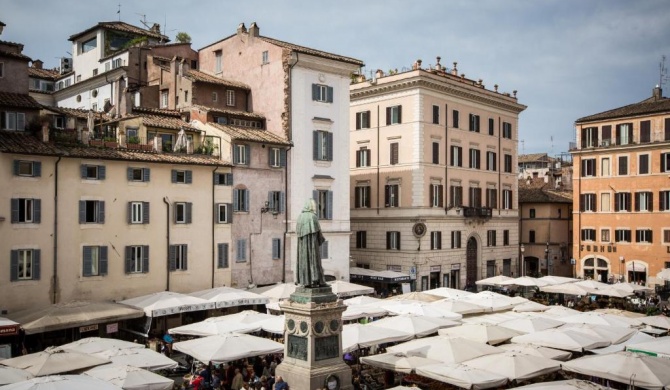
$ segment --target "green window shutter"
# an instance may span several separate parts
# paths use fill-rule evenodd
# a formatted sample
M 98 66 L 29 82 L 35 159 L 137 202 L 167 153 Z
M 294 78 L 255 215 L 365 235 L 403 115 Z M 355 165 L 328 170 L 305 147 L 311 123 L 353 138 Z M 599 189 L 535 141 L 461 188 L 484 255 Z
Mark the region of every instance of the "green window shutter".
M 82 271 L 83 276 L 91 276 L 92 274 L 92 251 L 90 246 L 84 246 L 83 249 L 83 273 Z
M 269 191 L 268 194 L 268 207 L 269 209 L 273 209 L 276 207 L 274 203 L 273 191 Z
M 18 279 L 18 250 L 11 250 L 10 253 L 10 281 L 17 281 Z
M 168 261 L 169 259 L 169 267 L 170 271 L 175 271 L 176 269 L 176 256 L 177 246 L 175 245 L 170 245 L 169 248 Z
M 83 179 L 87 178 L 87 166 L 82 164 L 80 167 L 80 172 L 82 180 Z
M 280 149 L 280 154 L 279 152 L 280 160 L 280 167 L 286 167 L 287 161 L 287 150 L 285 149 Z
M 19 207 L 20 200 L 18 199 L 13 198 L 12 200 L 11 198 L 11 223 L 18 223 L 20 218 L 20 205 Z
M 13 174 L 16 176 L 20 175 L 19 174 L 19 169 L 20 161 L 18 160 L 13 160 Z
M 42 166 L 41 162 L 37 161 L 38 162 L 33 162 L 33 177 L 41 177 Z
M 190 170 L 186 170 L 185 173 L 185 180 L 186 184 L 191 184 L 192 182 L 192 171 Z
M 250 195 L 250 191 L 247 189 L 245 189 L 244 192 L 245 201 L 244 202 L 244 210 L 242 211 L 249 211 L 249 205 Z
M 184 270 L 188 270 L 188 247 L 185 243 L 183 246 L 183 260 Z
M 184 221 L 188 224 L 192 223 L 192 204 L 191 202 L 187 202 L 186 205 L 186 221 Z
M 225 184 L 228 185 L 232 185 L 233 183 L 233 173 L 226 173 Z
M 313 199 L 316 203 L 318 208 L 319 192 L 318 190 L 313 190 Z
M 319 154 L 320 149 L 318 144 L 319 136 L 318 131 L 313 131 L 313 160 L 319 160 L 320 158 L 320 152 Z
M 128 202 L 127 205 L 127 223 L 130 224 L 132 223 L 132 202 Z
M 101 246 L 99 249 L 99 274 L 102 275 L 107 275 L 108 273 L 108 250 L 107 246 Z
M 101 165 L 102 166 L 98 166 L 98 179 L 100 180 L 104 180 L 106 177 L 106 167 Z
M 275 148 L 270 147 L 269 149 L 268 147 L 268 164 L 269 166 L 278 165 L 277 163 L 279 163 L 278 161 L 274 161 L 274 153 L 273 153 Z
M 273 238 L 272 241 L 272 258 L 275 259 L 279 259 L 280 257 L 280 239 L 276 238 Z
M 237 145 L 233 144 L 233 163 L 235 164 L 239 164 L 240 160 L 240 154 Z
M 233 219 L 233 214 L 232 209 L 233 211 L 233 205 L 230 203 L 226 203 L 226 223 L 232 223 Z
M 312 100 L 314 101 L 318 101 L 319 91 L 319 86 L 316 84 L 312 84 Z
M 227 268 L 229 267 L 228 262 L 229 262 L 228 255 L 229 245 L 226 243 L 219 243 L 218 246 L 218 268 Z
M 142 272 L 144 273 L 148 273 L 149 271 L 149 247 L 150 246 L 146 245 L 142 247 L 143 256 L 142 261 Z
M 240 211 L 239 208 L 239 191 L 236 189 L 234 189 L 233 192 L 233 203 L 234 207 L 233 211 Z
M 246 145 L 244 146 L 245 150 L 245 154 L 246 158 L 245 161 L 245 165 L 250 165 L 251 156 L 250 151 L 250 145 Z
M 125 273 L 127 274 L 131 273 L 132 267 L 132 247 L 130 246 L 126 246 L 125 249 Z
M 33 223 L 41 223 L 41 199 L 33 199 Z
M 103 201 L 97 201 L 98 207 L 98 217 L 97 222 L 101 224 L 104 224 L 105 220 L 105 202 Z
M 283 214 L 285 211 L 285 205 L 286 201 L 284 192 L 280 192 L 280 199 L 279 212 Z
M 215 185 L 219 185 L 223 183 L 220 183 L 220 178 L 219 174 L 215 172 L 214 174 L 213 172 L 213 184 Z
M 40 280 L 41 276 L 41 252 L 39 249 L 35 249 L 31 252 L 33 252 L 33 270 L 32 279 L 35 280 Z

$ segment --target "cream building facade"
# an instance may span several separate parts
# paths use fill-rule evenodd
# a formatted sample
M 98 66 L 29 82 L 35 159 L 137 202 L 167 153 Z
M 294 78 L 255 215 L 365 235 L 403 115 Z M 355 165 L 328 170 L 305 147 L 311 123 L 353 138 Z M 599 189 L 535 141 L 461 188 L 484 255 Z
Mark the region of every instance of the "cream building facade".
M 410 71 L 385 75 L 379 70 L 374 80 L 359 80 L 350 87 L 351 100 L 350 119 L 351 250 L 352 263 L 377 270 L 391 270 L 408 274 L 416 280 L 416 291 L 440 286 L 462 288 L 486 277 L 500 274 L 518 275 L 519 261 L 517 170 L 518 115 L 527 107 L 517 102 L 517 96 L 486 89 L 482 82 L 459 76 L 457 69 L 448 70 L 439 65 L 439 58 L 435 69 L 423 69 L 419 60 Z

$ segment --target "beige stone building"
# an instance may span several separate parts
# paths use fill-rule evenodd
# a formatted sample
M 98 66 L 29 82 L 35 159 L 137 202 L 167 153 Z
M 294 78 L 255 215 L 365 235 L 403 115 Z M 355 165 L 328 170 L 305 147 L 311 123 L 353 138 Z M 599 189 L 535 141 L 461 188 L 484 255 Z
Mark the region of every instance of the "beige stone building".
M 416 280 L 416 290 L 424 290 L 440 286 L 459 288 L 483 278 L 500 274 L 519 275 L 519 261 L 517 170 L 518 115 L 527 107 L 517 102 L 516 94 L 498 92 L 498 86 L 488 90 L 481 80 L 475 81 L 458 74 L 458 69 L 448 70 L 441 66 L 438 59 L 436 67 L 424 70 L 418 60 L 410 71 L 385 75 L 379 70 L 374 80 L 361 80 L 351 86 L 350 137 L 351 222 L 352 226 L 351 250 L 352 262 L 366 268 L 397 271 L 408 274 Z
M 577 264 L 577 272 L 579 276 L 605 281 L 621 279 L 626 281 L 652 284 L 659 283 L 654 276 L 664 268 L 670 268 L 670 145 L 670 99 L 663 98 L 661 88 L 655 87 L 651 97 L 639 102 L 581 118 L 576 121 L 577 146 L 572 151 L 575 172 L 574 185 L 573 249 Z

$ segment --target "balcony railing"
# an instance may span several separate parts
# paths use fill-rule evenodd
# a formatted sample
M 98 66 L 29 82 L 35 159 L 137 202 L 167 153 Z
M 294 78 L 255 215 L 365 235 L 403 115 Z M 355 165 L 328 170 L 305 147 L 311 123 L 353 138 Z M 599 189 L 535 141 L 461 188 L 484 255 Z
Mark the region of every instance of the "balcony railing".
M 463 215 L 468 218 L 492 218 L 492 208 L 484 207 L 463 207 Z

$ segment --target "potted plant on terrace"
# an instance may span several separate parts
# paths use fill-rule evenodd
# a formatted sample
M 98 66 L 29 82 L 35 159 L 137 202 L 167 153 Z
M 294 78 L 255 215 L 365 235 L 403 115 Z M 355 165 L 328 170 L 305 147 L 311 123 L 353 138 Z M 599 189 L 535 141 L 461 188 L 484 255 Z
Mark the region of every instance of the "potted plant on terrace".
M 131 136 L 127 138 L 127 142 L 126 145 L 128 149 L 140 150 L 141 148 L 140 142 L 140 138 L 136 136 Z
M 105 137 L 104 140 L 104 146 L 108 148 L 118 148 L 118 143 L 115 137 Z

